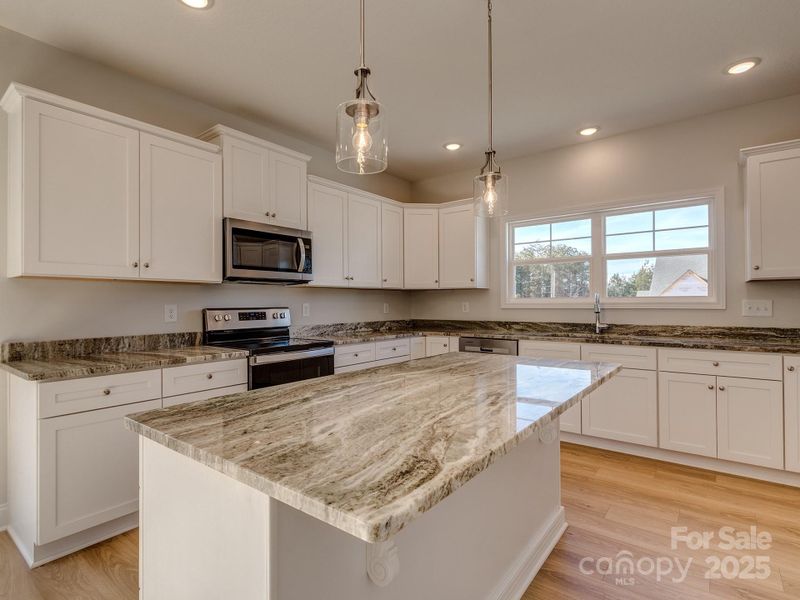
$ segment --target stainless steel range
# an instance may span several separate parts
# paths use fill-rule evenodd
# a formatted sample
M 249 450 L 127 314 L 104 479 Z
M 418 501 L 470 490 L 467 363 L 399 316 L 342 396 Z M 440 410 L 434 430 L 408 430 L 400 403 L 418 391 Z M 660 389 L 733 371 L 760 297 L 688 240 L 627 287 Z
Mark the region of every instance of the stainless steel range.
M 249 354 L 249 389 L 255 389 L 334 374 L 333 341 L 291 337 L 289 328 L 292 323 L 288 307 L 277 308 L 203 309 L 203 335 L 205 344 L 246 350 Z

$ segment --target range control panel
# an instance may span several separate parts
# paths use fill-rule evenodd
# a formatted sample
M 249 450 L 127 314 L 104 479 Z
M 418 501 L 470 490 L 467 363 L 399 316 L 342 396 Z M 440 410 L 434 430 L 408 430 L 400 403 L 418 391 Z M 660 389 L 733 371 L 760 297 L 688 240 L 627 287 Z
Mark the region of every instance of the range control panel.
M 277 328 L 285 328 L 291 325 L 290 311 L 288 307 L 267 308 L 225 309 L 203 309 L 205 331 L 220 331 L 236 329 Z

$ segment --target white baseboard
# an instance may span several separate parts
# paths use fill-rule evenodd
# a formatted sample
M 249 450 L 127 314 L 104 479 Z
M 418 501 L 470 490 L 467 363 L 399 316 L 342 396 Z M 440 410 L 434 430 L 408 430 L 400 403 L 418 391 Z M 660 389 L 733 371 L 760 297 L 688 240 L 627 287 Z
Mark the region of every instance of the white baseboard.
M 712 471 L 796 487 L 800 487 L 800 474 L 786 471 L 744 464 L 657 448 L 581 435 L 561 431 L 561 441 L 653 459 Z
M 8 504 L 6 503 L 4 504 L 0 504 L 0 532 L 7 530 L 9 523 L 9 513 Z
M 560 507 L 553 519 L 545 528 L 532 537 L 530 542 L 521 555 L 508 571 L 496 588 L 489 596 L 489 600 L 520 600 L 567 528 L 564 508 Z

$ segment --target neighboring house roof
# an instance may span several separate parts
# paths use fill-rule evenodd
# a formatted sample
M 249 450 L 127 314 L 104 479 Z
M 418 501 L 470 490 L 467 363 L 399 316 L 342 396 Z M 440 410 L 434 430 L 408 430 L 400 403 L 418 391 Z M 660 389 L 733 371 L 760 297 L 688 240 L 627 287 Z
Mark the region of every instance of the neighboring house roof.
M 688 295 L 702 295 L 707 292 L 708 270 L 708 260 L 706 255 L 692 256 L 660 257 L 655 260 L 653 271 L 653 276 L 649 292 L 639 293 L 643 296 Z

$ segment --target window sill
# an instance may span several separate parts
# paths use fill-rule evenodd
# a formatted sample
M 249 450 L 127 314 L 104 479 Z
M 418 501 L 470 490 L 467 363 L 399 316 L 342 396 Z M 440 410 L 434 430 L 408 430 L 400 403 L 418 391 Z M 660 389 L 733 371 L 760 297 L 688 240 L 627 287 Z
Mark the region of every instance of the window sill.
M 723 310 L 727 308 L 725 302 L 716 301 L 698 302 L 675 301 L 671 302 L 628 302 L 616 300 L 601 300 L 601 309 L 629 309 L 633 310 L 650 309 L 709 310 Z M 501 302 L 501 309 L 526 309 L 530 310 L 547 309 L 569 309 L 592 310 L 594 305 L 591 300 L 572 301 L 566 300 L 559 300 L 532 302 L 512 302 L 505 300 Z

